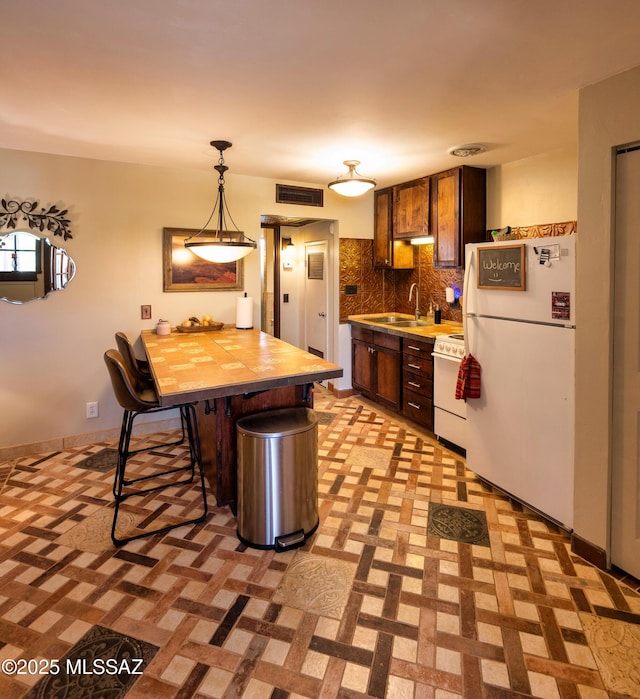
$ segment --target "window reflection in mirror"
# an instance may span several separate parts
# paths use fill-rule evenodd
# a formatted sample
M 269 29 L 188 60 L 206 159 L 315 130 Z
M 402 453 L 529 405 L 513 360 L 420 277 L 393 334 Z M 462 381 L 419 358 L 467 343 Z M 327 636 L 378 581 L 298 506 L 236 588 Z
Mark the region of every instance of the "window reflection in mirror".
M 75 275 L 75 264 L 64 249 L 56 247 L 47 239 L 26 231 L 17 231 L 0 235 L 0 300 L 18 304 L 45 297 L 53 291 L 63 289 Z

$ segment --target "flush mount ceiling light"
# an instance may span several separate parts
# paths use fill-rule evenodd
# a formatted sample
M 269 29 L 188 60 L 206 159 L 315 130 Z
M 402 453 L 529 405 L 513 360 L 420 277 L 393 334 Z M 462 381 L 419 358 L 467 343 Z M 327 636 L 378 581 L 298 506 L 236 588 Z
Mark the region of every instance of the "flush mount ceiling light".
M 352 197 L 359 196 L 376 186 L 376 180 L 371 178 L 364 177 L 357 173 L 356 168 L 361 162 L 357 160 L 346 160 L 342 163 L 350 169 L 346 174 L 329 183 L 328 188 L 341 195 Z
M 202 258 L 208 261 L 216 263 L 224 263 L 236 261 L 245 257 L 257 247 L 257 243 L 239 231 L 229 211 L 226 201 L 224 189 L 224 174 L 229 169 L 224 163 L 223 152 L 233 145 L 229 141 L 216 140 L 209 144 L 219 151 L 219 157 L 218 164 L 213 168 L 219 173 L 218 186 L 218 194 L 212 211 L 207 221 L 198 233 L 196 233 L 185 240 L 185 248 Z M 217 223 L 216 230 L 205 230 L 214 216 Z M 227 224 L 227 215 L 235 230 L 229 230 Z
M 468 157 L 472 156 L 477 155 L 486 151 L 486 146 L 482 144 L 467 144 L 449 149 L 448 153 L 457 157 Z

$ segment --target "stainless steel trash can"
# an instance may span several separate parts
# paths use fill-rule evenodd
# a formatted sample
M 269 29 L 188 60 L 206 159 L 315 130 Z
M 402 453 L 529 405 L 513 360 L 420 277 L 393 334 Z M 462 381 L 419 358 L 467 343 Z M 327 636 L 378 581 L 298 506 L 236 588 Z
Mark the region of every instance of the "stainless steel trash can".
M 251 547 L 281 551 L 301 545 L 318 527 L 317 415 L 310 408 L 285 408 L 242 417 L 237 422 L 238 470 L 237 533 L 239 540 Z

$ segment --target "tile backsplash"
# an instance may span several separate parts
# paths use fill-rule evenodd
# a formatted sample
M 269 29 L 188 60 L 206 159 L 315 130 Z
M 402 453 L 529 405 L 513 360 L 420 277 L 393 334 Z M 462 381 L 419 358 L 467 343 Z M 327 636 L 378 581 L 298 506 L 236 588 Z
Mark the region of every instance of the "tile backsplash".
M 399 270 L 377 269 L 373 267 L 373 241 L 364 239 L 340 239 L 340 319 L 343 323 L 349 315 L 391 311 L 407 313 L 413 313 L 415 306 L 415 299 L 409 303 L 409 291 L 413 283 L 418 284 L 421 312 L 426 315 L 429 305 L 429 301 L 440 306 L 443 320 L 462 320 L 461 310 L 452 308 L 445 302 L 445 290 L 447 286 L 455 286 L 462 292 L 463 270 L 453 269 L 435 269 L 432 263 L 433 245 L 414 246 L 415 269 L 409 270 Z
M 421 314 L 426 315 L 430 300 L 434 306 L 438 304 L 441 310 L 442 319 L 462 322 L 462 311 L 460 307 L 455 308 L 446 302 L 446 287 L 453 287 L 462 293 L 464 271 L 460 269 L 437 269 L 433 267 L 433 244 L 414 246 L 415 266 L 412 270 L 377 269 L 373 267 L 373 239 L 348 239 L 339 240 L 340 262 L 340 322 L 345 322 L 349 315 L 394 311 L 404 313 L 413 313 L 415 309 L 415 299 L 409 303 L 409 291 L 413 283 L 418 284 Z M 512 232 L 522 238 L 528 238 L 574 234 L 578 231 L 575 221 L 513 228 Z

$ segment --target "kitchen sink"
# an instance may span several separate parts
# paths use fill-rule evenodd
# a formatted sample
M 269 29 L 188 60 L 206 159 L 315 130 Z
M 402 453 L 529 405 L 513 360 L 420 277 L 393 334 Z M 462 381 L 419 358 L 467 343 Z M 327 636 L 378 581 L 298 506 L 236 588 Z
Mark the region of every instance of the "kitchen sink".
M 406 322 L 406 319 L 400 318 L 396 316 L 373 316 L 369 317 L 362 318 L 364 320 L 378 323 L 389 324 L 395 324 L 399 322 Z
M 391 325 L 395 327 L 419 327 L 428 326 L 432 324 L 428 322 L 412 320 L 395 316 L 370 316 L 362 319 L 364 320 L 384 324 Z

